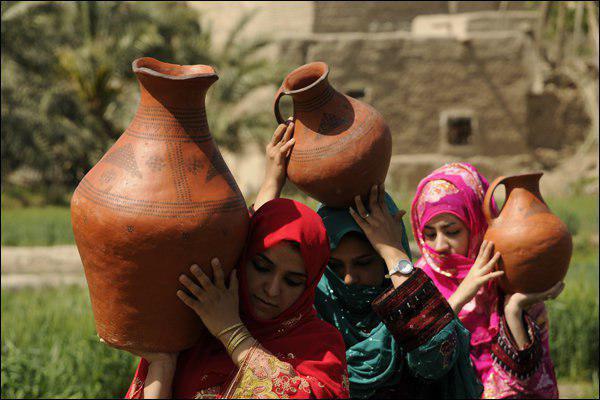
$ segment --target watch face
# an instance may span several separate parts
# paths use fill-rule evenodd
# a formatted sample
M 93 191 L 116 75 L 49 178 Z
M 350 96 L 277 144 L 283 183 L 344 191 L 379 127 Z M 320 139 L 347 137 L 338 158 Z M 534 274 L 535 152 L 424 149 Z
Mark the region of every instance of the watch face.
M 406 275 L 406 274 L 410 274 L 413 270 L 414 269 L 413 264 L 406 260 L 401 260 L 398 265 L 400 273 Z

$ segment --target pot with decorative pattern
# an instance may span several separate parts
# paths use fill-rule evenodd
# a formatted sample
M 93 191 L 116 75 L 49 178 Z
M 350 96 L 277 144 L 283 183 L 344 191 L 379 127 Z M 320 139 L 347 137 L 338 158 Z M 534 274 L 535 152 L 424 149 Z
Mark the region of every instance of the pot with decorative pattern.
M 135 116 L 126 130 L 95 166 L 86 174 L 74 192 L 71 203 L 71 213 L 74 235 L 86 275 L 97 331 L 100 337 L 114 347 L 133 350 L 157 352 L 177 352 L 195 344 L 206 332 L 196 314 L 178 299 L 175 292 L 181 288 L 177 278 L 196 262 L 211 277 L 210 259 L 215 257 L 220 259 L 226 274 L 232 270 L 244 246 L 249 220 L 244 199 L 209 131 L 205 110 L 205 96 L 208 89 L 219 78 L 212 67 L 203 65 L 180 65 L 165 63 L 152 58 L 141 58 L 132 62 L 142 96 Z
M 312 197 L 331 207 L 345 207 L 353 205 L 355 196 L 360 195 L 366 198 L 372 185 L 384 183 L 391 157 L 391 136 L 390 131 L 382 116 L 370 105 L 350 97 L 335 90 L 328 80 L 329 68 L 324 62 L 314 62 L 301 66 L 287 75 L 276 95 L 274 103 L 274 113 L 279 124 L 284 122 L 279 109 L 280 98 L 285 95 L 291 96 L 293 101 L 295 126 L 294 130 L 295 144 L 292 151 L 287 169 L 288 178 L 300 189 Z

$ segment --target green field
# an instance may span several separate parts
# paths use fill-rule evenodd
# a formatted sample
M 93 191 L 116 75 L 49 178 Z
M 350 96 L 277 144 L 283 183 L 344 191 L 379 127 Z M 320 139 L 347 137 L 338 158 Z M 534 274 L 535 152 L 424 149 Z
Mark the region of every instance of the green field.
M 38 208 L 27 208 L 3 209 L 1 221 L 2 237 L 1 245 L 5 246 L 45 246 L 65 244 L 74 244 L 74 239 L 70 219 L 70 210 L 66 207 L 42 207 Z

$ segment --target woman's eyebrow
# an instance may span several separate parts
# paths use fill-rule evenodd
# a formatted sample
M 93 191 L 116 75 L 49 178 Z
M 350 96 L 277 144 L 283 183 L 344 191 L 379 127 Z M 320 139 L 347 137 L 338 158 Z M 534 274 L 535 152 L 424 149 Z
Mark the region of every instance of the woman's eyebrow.
M 257 256 L 258 257 L 262 259 L 272 265 L 274 265 L 274 262 L 271 260 L 265 255 L 261 253 L 258 253 Z
M 445 224 L 441 227 L 443 228 L 447 228 L 452 226 L 455 225 L 455 222 L 452 222 Z

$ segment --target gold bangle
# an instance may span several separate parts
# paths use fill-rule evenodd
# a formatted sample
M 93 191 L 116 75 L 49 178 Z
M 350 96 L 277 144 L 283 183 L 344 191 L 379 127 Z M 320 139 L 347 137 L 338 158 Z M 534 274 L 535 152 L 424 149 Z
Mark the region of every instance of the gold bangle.
M 237 335 L 228 343 L 227 347 L 227 351 L 231 354 L 232 350 L 231 349 L 235 348 L 240 342 L 244 338 L 250 336 L 250 334 L 247 330 L 243 332 L 242 332 Z
M 228 341 L 227 340 L 226 349 L 227 347 L 228 349 L 232 342 L 234 342 L 239 335 L 244 333 L 246 331 L 247 333 L 247 330 L 244 325 L 240 327 L 238 327 L 231 335 Z
M 233 355 L 233 354 L 239 345 L 247 339 L 252 337 L 250 333 L 248 332 L 245 333 L 245 334 L 241 336 L 233 343 L 231 345 L 227 350 L 228 350 L 229 355 Z
M 222 336 L 223 334 L 227 333 L 236 328 L 238 328 L 244 324 L 241 322 L 232 325 L 226 328 L 225 328 L 215 335 L 216 338 L 218 338 Z

